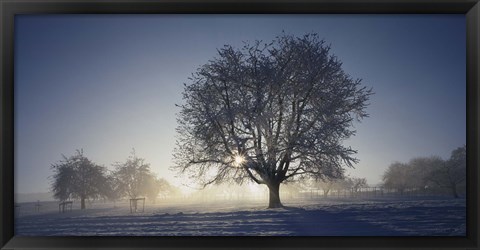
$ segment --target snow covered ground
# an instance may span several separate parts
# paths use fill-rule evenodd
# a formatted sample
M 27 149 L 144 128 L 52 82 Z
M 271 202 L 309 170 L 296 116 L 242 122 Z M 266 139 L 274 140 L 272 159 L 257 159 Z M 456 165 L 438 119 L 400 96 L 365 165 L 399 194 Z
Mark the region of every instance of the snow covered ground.
M 35 212 L 34 203 L 20 203 L 16 210 L 15 231 L 18 236 L 184 236 L 313 236 L 466 236 L 466 207 L 465 200 L 434 197 L 421 197 L 391 198 L 384 197 L 364 199 L 345 199 L 321 198 L 306 200 L 290 200 L 284 201 L 285 208 L 275 209 L 266 209 L 266 200 L 199 202 L 195 203 L 159 201 L 156 205 L 146 203 L 145 212 L 131 213 L 128 203 L 106 203 L 99 202 L 88 205 L 88 209 L 82 212 L 75 203 L 72 212 L 58 213 L 58 202 L 43 202 L 40 212 Z

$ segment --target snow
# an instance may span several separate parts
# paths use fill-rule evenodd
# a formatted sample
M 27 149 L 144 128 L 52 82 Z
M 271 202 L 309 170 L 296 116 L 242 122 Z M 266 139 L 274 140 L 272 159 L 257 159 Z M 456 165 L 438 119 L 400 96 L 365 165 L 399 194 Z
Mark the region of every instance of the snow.
M 195 202 L 197 203 L 159 201 L 156 205 L 146 202 L 144 213 L 130 213 L 129 203 L 109 203 L 97 202 L 88 205 L 86 210 L 80 211 L 78 202 L 74 204 L 72 212 L 58 213 L 58 202 L 43 202 L 40 212 L 35 212 L 33 203 L 21 203 L 16 212 L 15 229 L 17 236 L 265 236 L 466 236 L 466 199 L 454 199 L 438 197 L 418 197 L 392 198 L 354 198 L 350 199 L 336 198 L 321 198 L 302 200 L 291 199 L 284 202 L 285 207 L 277 209 L 266 209 L 266 200 Z

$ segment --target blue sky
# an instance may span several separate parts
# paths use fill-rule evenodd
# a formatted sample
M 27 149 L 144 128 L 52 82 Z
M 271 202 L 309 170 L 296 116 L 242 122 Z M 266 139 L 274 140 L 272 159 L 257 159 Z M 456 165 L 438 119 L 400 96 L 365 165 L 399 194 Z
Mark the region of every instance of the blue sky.
M 111 163 L 125 160 L 134 147 L 138 156 L 145 158 L 157 174 L 176 184 L 182 183 L 168 170 L 175 141 L 176 114 L 179 110 L 174 104 L 180 103 L 183 85 L 197 68 L 216 55 L 216 49 L 228 44 L 238 47 L 245 41 L 263 40 L 270 41 L 283 32 L 300 36 L 309 32 L 316 32 L 331 45 L 332 51 L 343 63 L 344 70 L 355 78 L 362 78 L 365 85 L 373 88 L 375 93 L 367 110 L 371 117 L 356 125 L 357 135 L 344 143 L 358 150 L 359 165 L 348 172 L 353 176 L 366 177 L 370 184 L 379 183 L 381 174 L 393 161 L 408 161 L 411 157 L 438 155 L 447 159 L 451 151 L 466 142 L 466 60 L 465 15 L 438 15 L 18 15 L 15 21 L 15 191 L 20 193 L 49 191 L 50 164 L 61 159 L 61 155 L 72 155 L 76 149 L 83 148 L 85 155 L 94 161 L 111 169 Z

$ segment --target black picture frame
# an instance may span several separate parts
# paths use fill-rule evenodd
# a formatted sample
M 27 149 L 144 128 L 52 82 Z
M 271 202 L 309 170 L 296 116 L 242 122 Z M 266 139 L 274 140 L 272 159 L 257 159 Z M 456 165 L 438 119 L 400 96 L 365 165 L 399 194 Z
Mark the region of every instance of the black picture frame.
M 134 249 L 156 248 L 161 249 L 319 249 L 353 249 L 357 248 L 412 249 L 479 249 L 479 183 L 480 177 L 478 169 L 479 159 L 479 120 L 480 92 L 479 86 L 480 6 L 477 0 L 305 0 L 298 1 L 288 0 L 231 1 L 159 0 L 116 0 L 110 1 L 74 0 L 70 1 L 64 0 L 1 0 L 1 78 L 2 84 L 0 89 L 1 105 L 0 159 L 1 163 L 0 180 L 0 246 L 4 249 L 113 249 L 121 248 Z M 187 13 L 191 14 L 250 13 L 262 14 L 277 13 L 341 13 L 345 14 L 362 13 L 402 14 L 413 13 L 418 14 L 453 13 L 466 15 L 467 45 L 467 203 L 467 237 L 461 237 L 14 237 L 14 120 L 13 69 L 14 19 L 15 14 L 47 14 L 122 14 Z

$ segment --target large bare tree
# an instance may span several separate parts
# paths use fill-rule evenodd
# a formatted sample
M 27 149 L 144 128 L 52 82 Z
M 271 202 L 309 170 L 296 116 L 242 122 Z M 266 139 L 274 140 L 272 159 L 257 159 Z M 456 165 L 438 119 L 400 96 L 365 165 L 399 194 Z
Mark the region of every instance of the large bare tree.
M 186 84 L 183 94 L 184 103 L 180 105 L 177 146 L 174 153 L 175 163 L 174 169 L 195 179 L 206 185 L 232 179 L 239 183 L 248 180 L 267 185 L 270 191 L 269 200 L 269 208 L 282 206 L 279 194 L 279 187 L 282 182 L 304 176 L 336 178 L 342 176 L 345 166 L 351 167 L 359 160 L 354 157 L 355 150 L 342 144 L 344 140 L 354 135 L 353 122 L 368 116 L 365 109 L 372 91 L 361 84 L 361 80 L 350 77 L 342 68 L 342 64 L 330 51 L 330 47 L 316 34 L 309 34 L 299 37 L 283 34 L 267 45 L 259 40 L 240 49 L 227 45 L 218 50 L 218 55 L 200 68 L 192 75 L 190 84 Z

